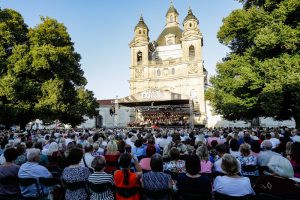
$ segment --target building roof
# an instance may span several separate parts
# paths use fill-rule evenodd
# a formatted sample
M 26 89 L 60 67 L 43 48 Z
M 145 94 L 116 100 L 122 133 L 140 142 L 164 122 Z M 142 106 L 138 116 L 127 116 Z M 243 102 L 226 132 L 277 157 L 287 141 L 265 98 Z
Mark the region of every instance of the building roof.
M 166 40 L 165 36 L 169 34 L 171 34 L 175 35 L 175 44 L 179 44 L 181 43 L 180 39 L 182 38 L 182 33 L 183 31 L 179 28 L 181 27 L 175 26 L 171 26 L 173 27 L 168 27 L 163 30 L 163 31 L 159 36 L 157 40 L 157 42 L 156 40 L 158 46 L 166 46 Z
M 97 100 L 97 103 L 101 106 L 111 106 L 115 104 L 114 101 L 115 103 L 115 99 L 104 99 L 102 100 Z
M 194 15 L 191 9 L 192 8 L 189 8 L 187 16 L 185 17 L 184 22 L 188 20 L 192 20 L 190 19 L 195 20 L 196 20 L 199 25 L 199 21 L 198 20 Z
M 167 12 L 166 15 L 166 16 L 170 13 L 176 13 L 178 16 L 179 14 L 177 10 L 176 10 L 173 4 L 173 2 L 170 6 L 170 7 Z
M 135 27 L 135 29 L 140 28 L 138 27 L 143 28 L 144 28 L 148 30 L 149 30 L 145 22 L 144 21 L 143 17 L 141 16 L 138 23 Z

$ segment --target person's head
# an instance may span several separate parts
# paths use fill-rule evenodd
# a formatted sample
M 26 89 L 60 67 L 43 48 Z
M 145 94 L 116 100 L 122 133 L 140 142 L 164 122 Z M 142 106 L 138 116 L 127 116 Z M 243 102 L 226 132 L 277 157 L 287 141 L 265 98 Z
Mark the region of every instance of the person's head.
M 224 144 L 218 144 L 216 147 L 217 154 L 221 157 L 223 156 L 223 154 L 227 153 L 227 146 Z
M 124 153 L 125 152 L 125 148 L 126 144 L 124 140 L 119 140 L 117 144 L 118 148 L 118 150 L 120 153 Z
M 20 143 L 16 145 L 16 148 L 19 153 L 19 155 L 24 154 L 26 151 L 26 147 L 25 143 Z
M 93 143 L 92 147 L 93 145 L 93 151 L 97 151 L 99 149 L 99 145 L 96 141 L 95 143 Z
M 251 138 L 250 135 L 248 135 L 244 137 L 244 142 L 249 144 L 251 142 Z
M 187 155 L 185 162 L 185 164 L 186 172 L 191 175 L 197 175 L 199 173 L 201 169 L 200 164 L 200 160 L 198 156 L 194 154 L 190 155 Z
M 138 148 L 142 146 L 143 142 L 141 139 L 137 139 L 134 144 L 136 148 L 137 147 Z
M 270 133 L 266 133 L 266 138 L 267 140 L 271 139 L 271 134 Z
M 204 145 L 200 146 L 199 146 L 196 151 L 196 155 L 198 156 L 201 161 L 203 160 L 207 161 L 209 157 L 209 155 L 208 148 Z
M 289 160 L 288 160 L 282 156 L 272 156 L 270 159 L 268 164 L 267 165 L 270 171 L 277 175 L 281 177 L 290 178 L 294 177 L 294 173 L 293 168 Z
M 53 153 L 59 151 L 59 145 L 55 142 L 51 142 L 51 144 L 49 146 L 47 154 L 50 156 L 52 156 Z
M 224 154 L 222 158 L 221 167 L 224 172 L 229 175 L 234 175 L 238 173 L 239 173 L 240 169 L 240 166 L 236 158 L 233 156 L 229 154 Z
M 106 161 L 104 157 L 102 156 L 97 156 L 99 157 L 95 157 L 92 162 L 91 165 L 92 168 L 94 168 L 95 172 L 99 172 L 104 170 L 106 165 Z
M 155 146 L 153 145 L 149 145 L 148 143 L 146 150 L 146 157 L 150 158 L 151 156 L 152 158 L 152 154 L 153 156 L 156 152 Z
M 18 156 L 18 151 L 14 148 L 9 148 L 5 150 L 4 153 L 4 157 L 7 163 L 8 162 L 12 162 L 16 160 Z
M 251 146 L 251 151 L 255 153 L 259 153 L 260 151 L 260 143 L 256 140 L 252 140 L 250 144 Z
M 32 140 L 28 140 L 27 142 L 26 140 L 26 148 L 28 149 L 33 147 L 33 143 Z M 37 148 L 36 146 L 35 148 Z
M 113 140 L 112 140 L 108 142 L 107 147 L 107 151 L 110 152 L 117 152 L 118 151 L 118 147 L 116 142 Z
M 218 144 L 218 141 L 216 140 L 212 140 L 211 143 L 211 148 L 214 149 L 215 149 Z
M 229 145 L 231 150 L 234 151 L 238 151 L 239 149 L 239 144 L 237 139 L 234 138 L 230 140 Z
M 180 152 L 176 147 L 172 147 L 169 154 L 170 154 L 171 161 L 172 160 L 179 160 L 180 156 Z
M 27 158 L 28 162 L 38 162 L 39 160 L 40 153 L 40 149 L 32 148 L 30 149 L 28 149 L 27 154 Z
M 264 151 L 265 150 L 272 150 L 272 145 L 271 141 L 267 140 L 264 140 L 261 145 Z
M 291 156 L 292 160 L 293 160 L 298 164 L 300 164 L 300 142 L 294 142 L 291 147 Z
M 132 157 L 129 153 L 123 153 L 122 155 L 121 153 L 120 160 L 120 167 L 123 168 L 128 169 L 130 166 L 131 161 Z
M 75 148 L 71 149 L 67 157 L 68 160 L 71 165 L 74 165 L 79 164 L 79 163 L 81 160 L 83 156 L 83 150 L 79 148 Z
M 34 145 L 34 149 L 35 148 L 42 150 L 43 148 L 43 144 L 40 140 L 38 143 L 37 141 Z M 27 147 L 27 142 L 26 145 Z
M 149 144 L 150 144 L 154 145 L 155 143 L 155 139 L 152 135 L 150 138 L 149 136 L 148 143 Z
M 155 172 L 162 172 L 163 170 L 163 159 L 161 155 L 159 154 L 155 154 L 151 157 L 150 166 L 152 171 Z
M 251 152 L 250 145 L 246 143 L 245 143 L 241 145 L 239 150 L 240 150 L 241 155 L 244 156 L 249 156 Z
M 85 149 L 85 153 L 89 153 L 93 151 L 93 146 L 91 144 L 87 144 L 89 145 L 86 145 L 84 149 Z

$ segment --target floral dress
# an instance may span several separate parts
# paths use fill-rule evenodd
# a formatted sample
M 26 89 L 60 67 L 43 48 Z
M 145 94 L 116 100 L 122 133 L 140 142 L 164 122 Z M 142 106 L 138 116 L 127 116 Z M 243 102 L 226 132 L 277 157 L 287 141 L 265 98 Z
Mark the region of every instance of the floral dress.
M 166 162 L 163 167 L 164 171 L 167 171 L 179 173 L 185 173 L 186 169 L 185 171 L 185 161 L 183 160 L 171 160 L 173 161 Z
M 69 167 L 65 168 L 62 175 L 62 179 L 67 182 L 70 183 L 83 181 L 87 181 L 90 174 L 90 172 L 88 168 L 84 167 Z M 80 189 L 72 191 L 68 190 L 66 191 L 65 198 L 67 200 L 87 200 L 88 198 L 88 196 L 85 188 L 80 188 Z
M 242 166 L 253 165 L 257 165 L 257 157 L 255 157 L 251 155 L 247 156 L 240 156 L 236 158 L 240 161 L 241 165 Z M 241 170 L 241 172 L 243 176 L 247 175 L 254 176 L 258 176 L 259 174 L 258 170 L 257 170 L 253 172 L 248 172 Z

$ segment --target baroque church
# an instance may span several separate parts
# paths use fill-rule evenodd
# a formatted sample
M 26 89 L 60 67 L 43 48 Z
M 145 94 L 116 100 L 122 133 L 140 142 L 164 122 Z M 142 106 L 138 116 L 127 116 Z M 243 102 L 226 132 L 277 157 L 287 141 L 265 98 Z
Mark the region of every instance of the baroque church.
M 129 45 L 131 53 L 130 76 L 130 96 L 119 100 L 119 105 L 130 106 L 134 105 L 140 108 L 139 111 L 143 111 L 142 107 L 148 110 L 153 109 L 160 112 L 160 108 L 164 108 L 164 112 L 169 112 L 168 115 L 177 114 L 176 110 L 186 111 L 186 118 L 189 118 L 189 123 L 201 125 L 205 125 L 206 121 L 206 108 L 204 96 L 204 92 L 207 79 L 207 72 L 204 67 L 202 55 L 203 37 L 199 28 L 199 21 L 190 8 L 181 25 L 178 12 L 172 2 L 165 16 L 166 25 L 161 33 L 155 41 L 150 42 L 149 35 L 149 29 L 142 16 L 140 18 L 134 30 L 134 37 Z M 180 114 L 184 115 L 184 111 Z

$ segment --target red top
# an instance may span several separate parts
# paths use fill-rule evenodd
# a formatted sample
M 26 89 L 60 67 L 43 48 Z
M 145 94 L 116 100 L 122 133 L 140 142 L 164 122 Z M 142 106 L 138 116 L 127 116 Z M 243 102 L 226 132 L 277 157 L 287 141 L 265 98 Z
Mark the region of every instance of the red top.
M 140 187 L 140 185 L 137 177 L 135 173 L 131 172 L 130 170 L 128 171 L 129 175 L 129 184 L 127 185 L 124 184 L 124 174 L 122 170 L 117 170 L 114 175 L 114 179 L 115 185 L 117 188 L 127 188 Z M 129 198 L 125 198 L 117 194 L 116 195 L 116 199 L 119 200 L 140 200 L 141 198 L 139 193 L 138 193 L 133 196 Z
M 113 174 L 113 172 L 119 168 L 117 168 L 118 160 L 120 155 L 119 154 L 117 155 L 104 155 L 106 161 L 106 165 L 105 172 L 112 174 Z

